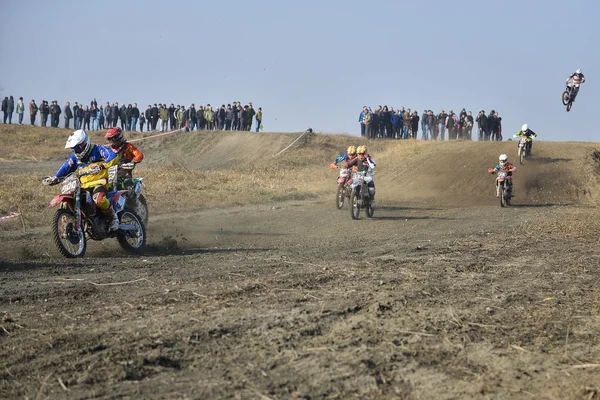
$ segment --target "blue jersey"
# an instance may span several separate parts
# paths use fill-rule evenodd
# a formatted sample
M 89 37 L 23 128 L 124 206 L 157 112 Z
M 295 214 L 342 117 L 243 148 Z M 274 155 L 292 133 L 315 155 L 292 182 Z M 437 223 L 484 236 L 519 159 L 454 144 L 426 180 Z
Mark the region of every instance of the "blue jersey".
M 336 166 L 339 162 L 344 161 L 346 162 L 351 160 L 350 159 L 349 155 L 347 152 L 340 154 L 340 156 L 339 156 L 335 159 L 334 164 L 336 164 Z

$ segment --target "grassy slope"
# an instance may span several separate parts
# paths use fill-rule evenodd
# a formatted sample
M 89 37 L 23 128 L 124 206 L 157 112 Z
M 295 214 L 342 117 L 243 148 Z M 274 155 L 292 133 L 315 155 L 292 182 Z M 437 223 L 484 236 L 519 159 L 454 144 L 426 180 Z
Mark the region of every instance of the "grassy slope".
M 155 213 L 279 200 L 310 198 L 327 194 L 333 201 L 336 172 L 327 168 L 328 164 L 350 144 L 358 145 L 360 138 L 343 135 L 314 135 L 306 142 L 302 140 L 281 155 L 273 156 L 293 141 L 299 134 L 252 133 L 248 132 L 182 132 L 135 142 L 145 154 L 145 159 L 135 173 L 146 178 L 145 192 Z M 485 171 L 495 163 L 500 152 L 505 152 L 516 158 L 516 142 L 491 143 L 398 141 L 379 141 L 368 142 L 369 150 L 377 162 L 378 201 L 390 204 L 413 201 L 453 206 L 476 206 L 493 204 L 493 178 Z M 47 203 L 57 191 L 57 187 L 45 187 L 38 183 L 41 176 L 53 173 L 69 154 L 63 147 L 70 130 L 0 125 L 0 164 L 18 166 L 15 160 L 27 159 L 36 172 L 2 175 L 1 180 L 5 189 L 0 196 L 0 216 L 19 209 L 23 212 L 25 225 L 30 226 L 48 224 L 52 211 L 47 208 Z M 594 144 L 536 142 L 534 157 L 518 168 L 515 180 L 518 200 L 535 204 L 596 204 L 598 182 L 596 170 L 598 163 L 593 159 Z M 102 132 L 90 132 L 94 141 L 103 143 Z M 134 140 L 151 135 L 135 133 L 127 136 Z M 2 224 L 0 229 L 14 229 L 14 224 Z

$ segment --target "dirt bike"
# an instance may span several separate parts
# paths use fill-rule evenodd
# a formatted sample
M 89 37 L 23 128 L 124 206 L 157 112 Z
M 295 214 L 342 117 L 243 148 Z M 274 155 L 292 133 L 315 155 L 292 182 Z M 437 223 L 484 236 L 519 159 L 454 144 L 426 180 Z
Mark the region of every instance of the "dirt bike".
M 531 145 L 532 139 L 533 138 L 522 135 L 519 140 L 518 147 L 518 153 L 520 165 L 524 163 L 524 159 L 529 156 Z
M 367 171 L 361 171 L 357 172 L 354 172 L 352 176 L 352 181 L 350 185 L 351 213 L 352 219 L 359 219 L 360 211 L 362 209 L 366 209 L 368 217 L 373 217 L 374 211 L 374 204 L 371 198 L 368 183 L 373 179 L 367 176 Z
M 348 183 L 350 175 L 350 170 L 346 168 L 340 168 L 340 175 L 337 180 L 336 205 L 337 209 L 342 209 L 344 205 L 346 198 L 350 198 L 350 189 Z
M 509 176 L 506 171 L 498 170 L 496 179 L 497 183 L 500 187 L 500 203 L 501 207 L 504 207 L 510 205 L 512 194 L 512 176 Z M 493 168 L 488 171 L 492 174 L 495 170 Z
M 142 184 L 143 178 L 118 178 L 118 170 L 127 170 L 132 171 L 135 167 L 135 163 L 125 163 L 123 164 L 109 167 L 108 171 L 109 191 L 118 190 L 127 190 L 128 192 L 126 207 L 134 211 L 142 219 L 142 223 L 147 227 L 149 216 L 148 208 L 146 199 L 142 193 Z
M 111 219 L 98 210 L 91 194 L 87 191 L 81 188 L 80 177 L 89 173 L 81 169 L 63 178 L 61 185 L 61 194 L 54 197 L 49 204 L 49 208 L 59 206 L 52 224 L 52 235 L 55 243 L 62 255 L 68 258 L 83 257 L 86 251 L 88 239 L 99 240 L 116 237 L 119 243 L 128 252 L 139 252 L 144 246 L 146 242 L 146 231 L 140 217 L 131 209 L 126 207 L 129 191 L 123 190 L 108 193 L 107 198 L 111 203 L 120 223 L 118 231 L 108 231 Z M 44 177 L 41 182 L 47 185 L 54 185 L 61 182 L 53 177 Z
M 579 87 L 579 85 L 575 85 L 571 86 L 567 84 L 565 90 L 562 95 L 562 101 L 563 103 L 566 107 L 566 111 L 569 112 L 572 107 L 572 105 L 578 93 Z

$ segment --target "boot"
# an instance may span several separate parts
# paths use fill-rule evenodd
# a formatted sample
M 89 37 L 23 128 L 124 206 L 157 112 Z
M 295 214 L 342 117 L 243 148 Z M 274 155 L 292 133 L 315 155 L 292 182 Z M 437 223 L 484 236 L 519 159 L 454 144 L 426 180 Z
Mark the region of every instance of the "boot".
M 109 222 L 109 228 L 108 226 L 109 231 L 115 231 L 119 229 L 119 225 L 120 223 L 117 215 L 111 207 L 106 215 L 113 219 Z

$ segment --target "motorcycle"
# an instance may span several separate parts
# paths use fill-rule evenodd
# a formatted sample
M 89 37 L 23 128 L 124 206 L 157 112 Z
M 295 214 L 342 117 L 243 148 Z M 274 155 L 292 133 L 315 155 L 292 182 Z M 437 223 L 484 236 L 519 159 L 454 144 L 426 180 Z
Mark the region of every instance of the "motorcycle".
M 572 86 L 571 86 L 567 84 L 565 90 L 562 95 L 562 99 L 563 105 L 567 106 L 566 107 L 566 111 L 569 112 L 572 107 L 572 105 L 578 93 L 579 87 L 578 83 Z
M 532 138 L 524 135 L 522 135 L 519 140 L 518 147 L 518 153 L 520 165 L 524 163 L 524 159 L 529 156 L 532 140 Z
M 500 187 L 500 203 L 501 207 L 504 207 L 510 205 L 512 194 L 512 176 L 509 176 L 507 172 L 501 170 L 497 171 L 497 175 L 496 179 L 497 183 Z M 488 171 L 491 173 L 495 170 L 493 168 Z
M 55 243 L 60 253 L 67 258 L 83 257 L 86 251 L 88 239 L 99 240 L 116 237 L 119 243 L 127 252 L 139 252 L 146 244 L 146 231 L 140 217 L 131 209 L 126 206 L 129 191 L 123 190 L 108 193 L 107 198 L 111 203 L 120 223 L 118 231 L 108 231 L 110 219 L 97 209 L 96 205 L 89 192 L 81 188 L 80 177 L 90 173 L 83 168 L 73 173 L 68 175 L 60 182 L 51 177 L 46 177 L 41 180 L 46 185 L 53 185 L 61 183 L 61 194 L 54 197 L 49 204 L 50 208 L 58 206 L 52 225 L 52 235 Z
M 350 189 L 348 183 L 350 175 L 350 170 L 346 168 L 340 168 L 340 175 L 337 180 L 336 205 L 337 209 L 342 209 L 344 205 L 346 198 L 350 198 Z
M 135 163 L 131 162 L 113 166 L 108 168 L 109 179 L 109 191 L 120 190 L 127 190 L 128 192 L 126 207 L 134 211 L 139 216 L 140 216 L 145 227 L 147 227 L 149 216 L 148 208 L 146 199 L 142 193 L 142 184 L 143 178 L 118 178 L 118 170 L 133 170 L 135 167 Z
M 374 211 L 374 202 L 372 201 L 369 189 L 368 184 L 373 179 L 367 175 L 367 171 L 359 171 L 352 174 L 352 182 L 350 183 L 351 215 L 353 220 L 359 219 L 360 211 L 362 209 L 366 209 L 367 215 L 369 217 L 373 217 Z

